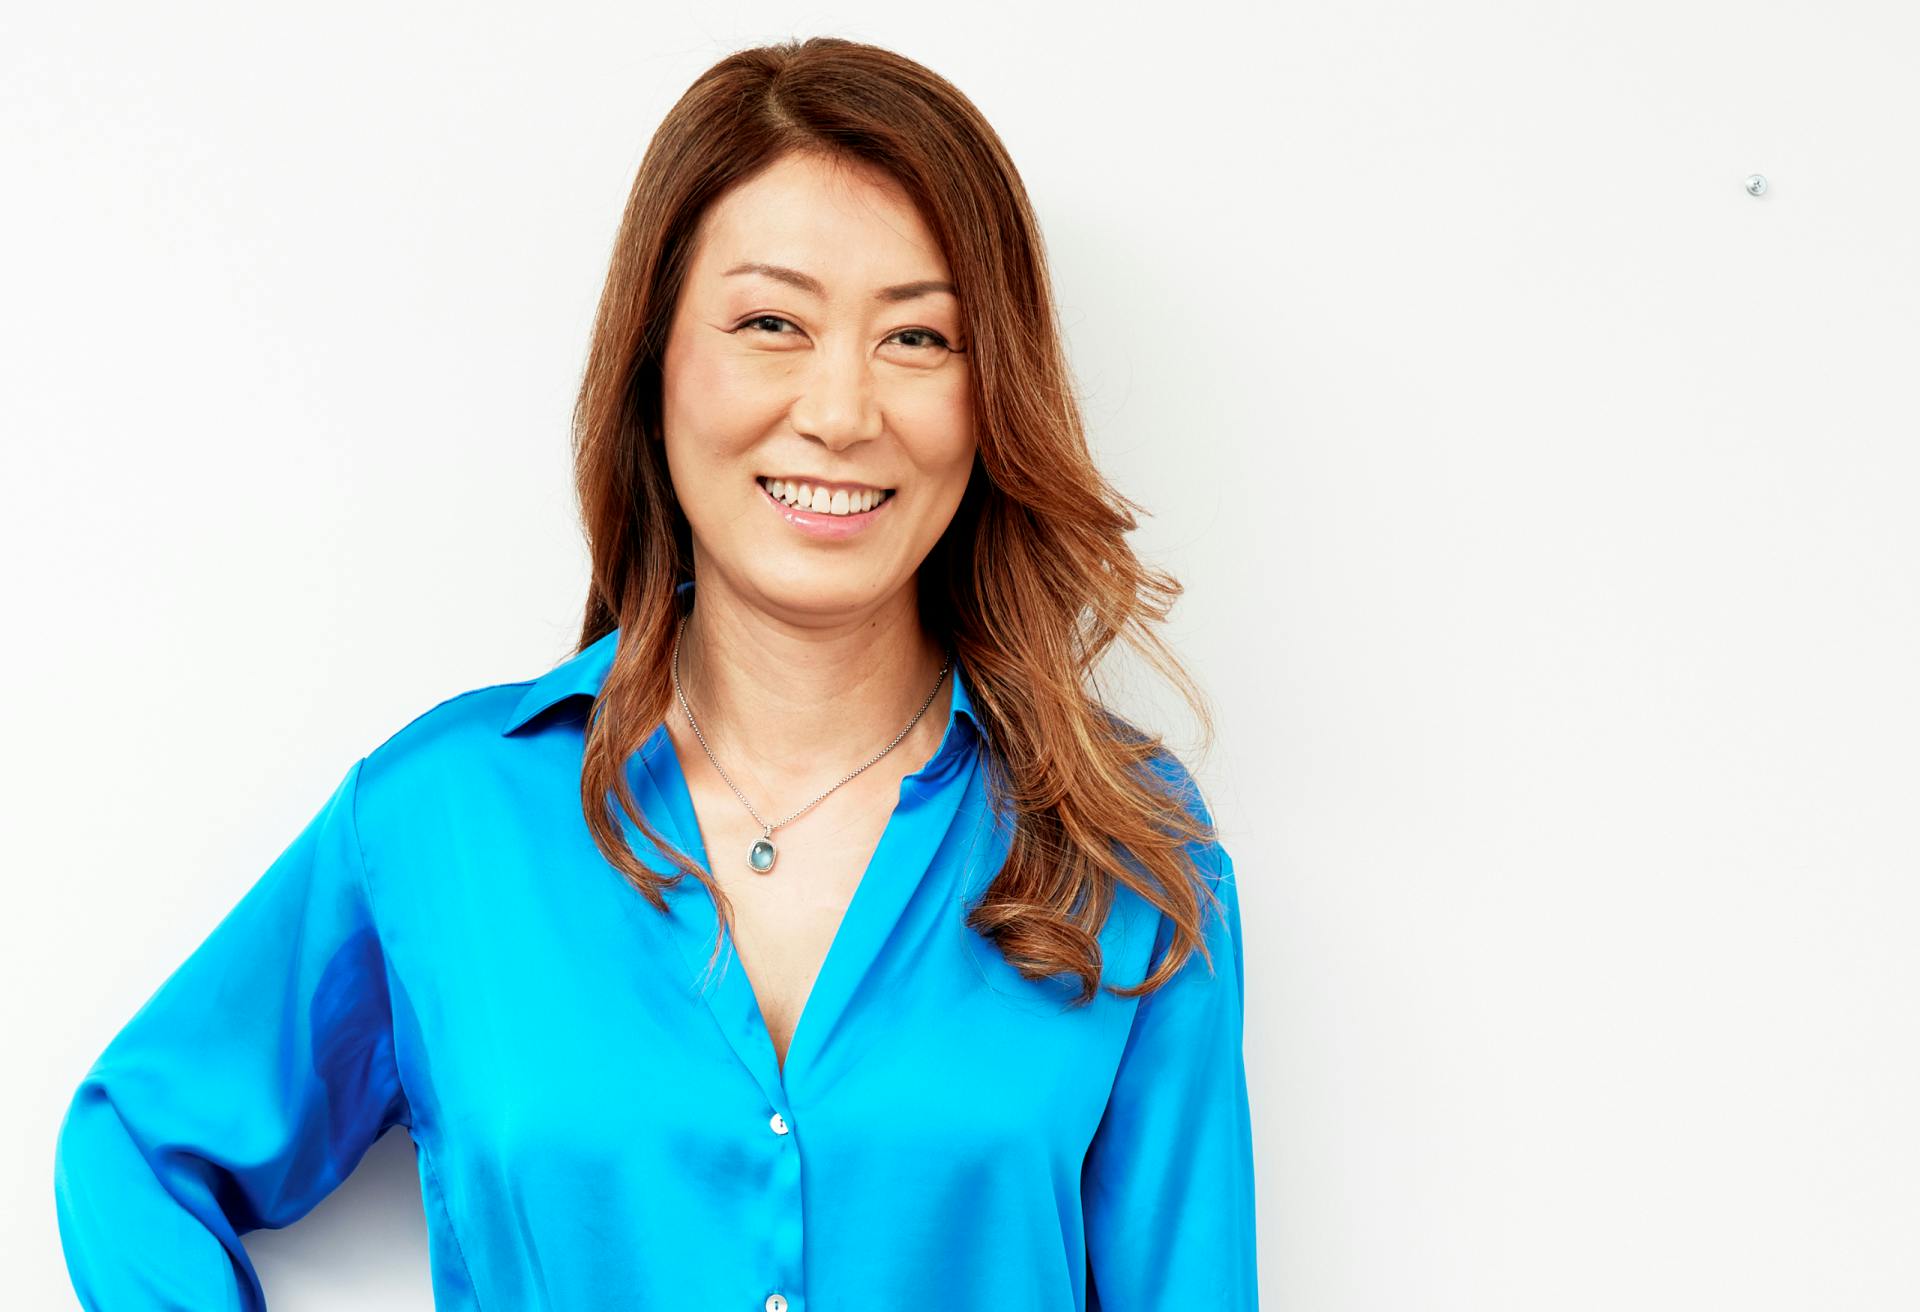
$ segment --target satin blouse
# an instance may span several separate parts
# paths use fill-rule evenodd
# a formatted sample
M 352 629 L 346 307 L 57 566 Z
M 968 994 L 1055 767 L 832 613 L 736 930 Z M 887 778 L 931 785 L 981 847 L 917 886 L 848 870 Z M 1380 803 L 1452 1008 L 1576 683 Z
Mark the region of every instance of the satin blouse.
M 584 718 L 620 640 L 617 629 L 535 680 L 471 689 L 428 709 L 360 758 L 244 896 L 113 1037 L 79 1084 L 59 1129 L 54 1173 L 59 1233 L 80 1302 L 105 1312 L 264 1308 L 263 1290 L 241 1236 L 294 1223 L 341 1183 L 384 1132 L 404 1125 L 418 1160 L 435 1306 L 445 1312 L 900 1312 L 1246 1312 L 1257 1307 L 1252 1142 L 1242 1051 L 1243 958 L 1233 861 L 1217 842 L 1198 854 L 1225 914 L 1208 916 L 1212 972 L 1197 953 L 1155 994 L 1068 1007 L 1077 979 L 1024 980 L 963 918 L 1007 854 L 1012 829 L 986 797 L 985 744 L 959 663 L 940 749 L 900 784 L 898 801 L 811 989 L 782 1067 L 730 939 L 708 989 L 698 988 L 718 925 L 712 896 L 692 877 L 665 891 L 671 914 L 656 913 L 596 849 L 579 809 Z M 664 724 L 628 764 L 637 802 L 663 831 L 711 871 L 684 775 Z M 1170 945 L 1170 920 L 1124 887 L 1100 936 L 1105 982 L 1138 983 Z M 1166 753 L 1155 767 L 1179 803 L 1206 811 L 1182 766 Z M 637 853 L 655 870 L 673 867 L 622 818 Z

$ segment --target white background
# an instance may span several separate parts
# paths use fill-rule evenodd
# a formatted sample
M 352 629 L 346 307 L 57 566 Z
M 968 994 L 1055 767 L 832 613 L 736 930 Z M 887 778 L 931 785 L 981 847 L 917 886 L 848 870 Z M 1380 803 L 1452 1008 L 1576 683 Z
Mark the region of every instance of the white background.
M 1279 7 L 633 5 L 42 5 L 0 30 L 0 225 L 6 737 L 1 985 L 11 1072 L 0 1091 L 7 1304 L 71 1307 L 52 1206 L 53 1137 L 71 1091 L 110 1036 L 251 884 L 357 756 L 454 691 L 537 675 L 566 654 L 585 586 L 564 429 L 619 211 L 650 132 L 696 74 L 738 45 L 829 32 L 896 47 L 956 81 L 1004 135 L 1039 209 L 1100 460 L 1149 509 L 1137 548 L 1189 585 L 1170 631 L 1220 708 L 1218 750 L 1189 760 L 1211 793 L 1242 883 L 1264 1307 L 1299 1312 L 1914 1308 L 1920 1299 L 1920 1057 L 1915 1040 L 1920 854 L 1920 462 L 1912 387 L 1920 339 L 1914 11 L 1875 5 L 1398 2 Z M 424 1227 L 409 1142 L 395 1131 L 303 1222 L 248 1237 L 275 1310 L 430 1307 Z M 1143 676 L 1125 682 L 1178 749 L 1196 743 L 1173 701 Z

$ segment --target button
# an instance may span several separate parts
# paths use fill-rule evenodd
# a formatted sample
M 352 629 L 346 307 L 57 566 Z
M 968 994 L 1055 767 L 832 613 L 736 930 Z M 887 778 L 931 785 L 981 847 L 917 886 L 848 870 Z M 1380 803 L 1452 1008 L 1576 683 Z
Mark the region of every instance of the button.
M 784 1135 L 789 1132 L 789 1127 L 780 1113 L 775 1112 L 770 1119 L 769 1124 L 775 1134 Z
M 767 1298 L 765 1304 L 766 1312 L 784 1312 L 787 1307 L 787 1301 L 780 1293 L 773 1293 Z

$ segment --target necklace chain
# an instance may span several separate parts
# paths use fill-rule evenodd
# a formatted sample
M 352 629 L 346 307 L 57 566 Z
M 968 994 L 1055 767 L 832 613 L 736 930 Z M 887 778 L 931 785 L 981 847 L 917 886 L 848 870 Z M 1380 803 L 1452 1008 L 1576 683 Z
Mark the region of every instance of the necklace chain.
M 868 760 L 784 820 L 772 825 L 763 819 L 720 764 L 701 732 L 682 688 L 679 673 L 679 657 L 681 642 L 689 615 L 683 613 L 676 634 L 671 665 L 673 682 L 680 705 L 697 739 L 718 773 L 762 828 L 764 834 L 749 851 L 748 866 L 757 873 L 765 873 L 771 869 L 776 851 L 771 839 L 773 832 L 803 815 L 833 792 L 882 758 L 904 739 L 932 703 L 953 662 L 953 653 L 948 650 L 939 676 L 924 702 L 894 740 Z

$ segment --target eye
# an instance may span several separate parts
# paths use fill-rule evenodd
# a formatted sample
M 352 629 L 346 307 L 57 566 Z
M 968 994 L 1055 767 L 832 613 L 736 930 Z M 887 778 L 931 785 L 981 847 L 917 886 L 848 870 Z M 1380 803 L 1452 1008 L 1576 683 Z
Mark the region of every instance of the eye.
M 901 330 L 892 336 L 894 337 L 915 336 L 925 338 L 930 338 L 932 343 L 943 349 L 949 350 L 953 349 L 944 336 L 933 330 L 921 328 L 910 328 Z
M 889 340 L 905 337 L 930 339 L 925 341 L 906 343 L 917 350 L 939 349 L 959 353 L 965 353 L 953 347 L 944 336 L 935 330 L 917 327 L 899 330 L 890 336 Z M 732 331 L 736 333 L 747 330 L 764 331 L 771 335 L 795 335 L 776 329 L 765 328 L 761 325 L 785 325 L 798 331 L 795 324 L 781 316 L 769 314 L 754 315 L 741 322 Z
M 791 325 L 790 321 L 775 315 L 757 315 L 734 327 L 736 328 L 731 331 L 738 332 L 748 328 L 755 328 L 759 325 L 769 323 L 779 323 Z M 787 335 L 777 333 L 773 335 Z

